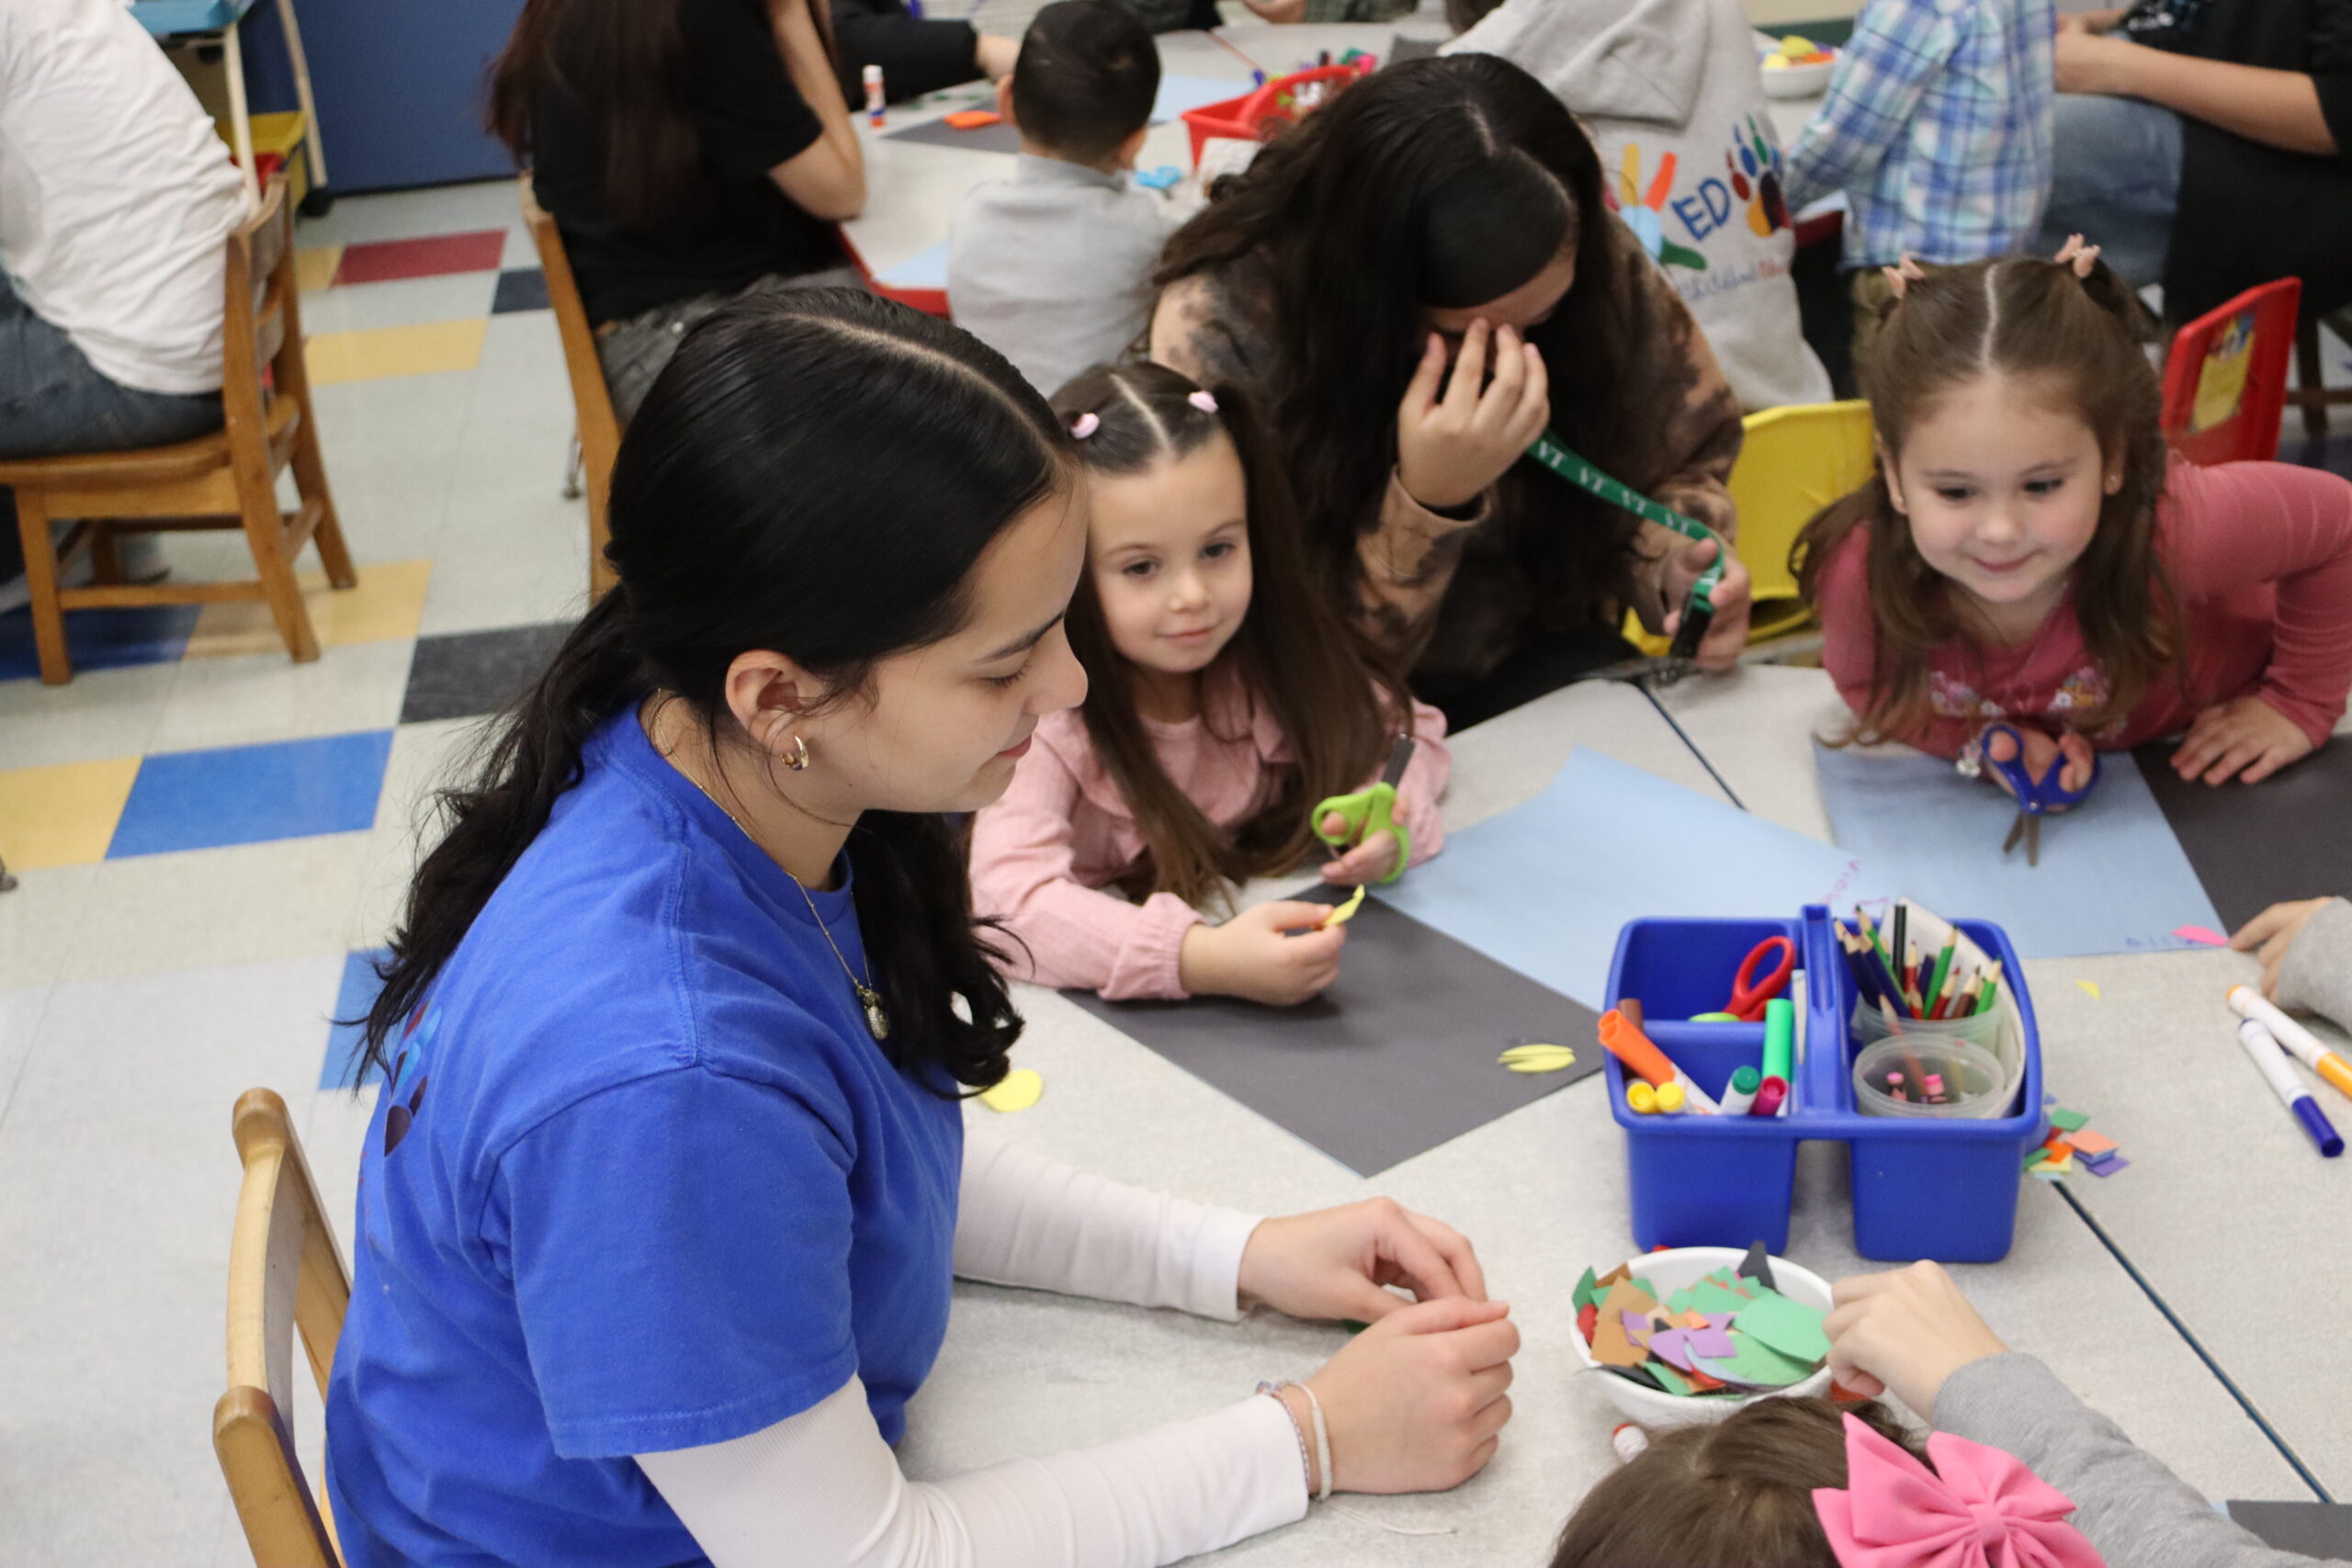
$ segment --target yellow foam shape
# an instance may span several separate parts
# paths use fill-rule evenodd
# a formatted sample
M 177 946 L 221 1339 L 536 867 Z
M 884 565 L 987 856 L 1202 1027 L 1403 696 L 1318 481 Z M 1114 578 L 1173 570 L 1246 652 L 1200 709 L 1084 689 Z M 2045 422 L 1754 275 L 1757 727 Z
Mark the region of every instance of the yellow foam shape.
M 140 767 L 141 759 L 137 756 L 0 772 L 0 861 L 19 871 L 103 861 Z
M 2098 983 L 2087 980 L 2076 980 L 2076 985 L 2095 1000 L 2103 1000 L 2101 990 Z
M 417 635 L 433 563 L 427 559 L 359 565 L 357 585 L 345 592 L 331 591 L 322 571 L 308 570 L 298 575 L 317 639 L 325 647 L 413 638 Z M 204 606 L 185 649 L 185 658 L 208 658 L 285 651 L 267 606 L 258 601 L 228 601 Z
M 1573 1050 L 1557 1044 L 1537 1043 L 1510 1047 L 1498 1056 L 1498 1061 L 1513 1072 L 1532 1075 L 1559 1071 L 1574 1065 L 1577 1059 Z
M 1779 43 L 1779 51 L 1793 58 L 1815 52 L 1817 47 L 1813 41 L 1800 35 L 1783 35 Z
M 1348 899 L 1333 908 L 1332 912 L 1320 923 L 1324 927 L 1345 923 L 1352 918 L 1363 902 L 1367 889 L 1365 885 L 1359 885 Z
M 996 1111 L 1009 1113 L 1025 1110 L 1036 1104 L 1042 1096 L 1043 1081 L 1039 1073 L 1030 1069 L 1018 1068 L 1012 1071 L 999 1083 L 979 1094 L 981 1101 Z
M 480 360 L 488 318 L 478 319 L 318 334 L 309 338 L 304 348 L 311 383 L 321 386 L 474 368 Z

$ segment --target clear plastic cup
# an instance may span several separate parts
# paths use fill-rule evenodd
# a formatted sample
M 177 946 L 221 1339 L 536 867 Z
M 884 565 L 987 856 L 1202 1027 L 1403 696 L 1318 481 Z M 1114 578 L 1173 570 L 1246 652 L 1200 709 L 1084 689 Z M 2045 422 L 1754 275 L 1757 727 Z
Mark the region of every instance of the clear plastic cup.
M 1910 1032 L 1879 1040 L 1862 1050 L 1853 1064 L 1853 1085 L 1858 1112 L 1865 1115 L 1925 1119 L 1989 1119 L 2006 1114 L 2012 1093 L 2006 1072 L 1990 1050 L 1952 1033 L 1933 1034 Z

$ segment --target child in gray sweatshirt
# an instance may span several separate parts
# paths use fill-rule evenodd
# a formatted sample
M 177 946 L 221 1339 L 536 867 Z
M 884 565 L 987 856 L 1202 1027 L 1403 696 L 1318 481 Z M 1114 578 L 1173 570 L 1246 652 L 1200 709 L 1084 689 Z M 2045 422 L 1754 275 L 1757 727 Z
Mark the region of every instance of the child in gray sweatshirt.
M 2231 939 L 2233 949 L 2256 953 L 2264 966 L 2262 990 L 2283 1009 L 2321 1014 L 2339 1026 L 2352 1030 L 2352 903 L 2339 897 L 2276 904 L 2251 920 Z
M 1984 1545 L 1983 1555 L 1954 1554 L 1936 1562 L 2083 1562 L 2084 1540 L 2112 1568 L 2308 1568 L 2316 1560 L 2267 1547 L 2074 1395 L 2038 1359 L 2007 1349 L 1939 1266 L 1927 1263 L 1838 1281 L 1826 1327 L 1831 1338 L 1830 1369 L 1842 1386 L 1863 1394 L 1888 1393 L 1931 1420 L 1934 1430 L 2012 1455 L 2073 1508 L 2064 1543 L 2042 1533 L 2040 1554 L 2018 1558 Z M 1551 1568 L 1840 1568 L 1840 1564 L 1896 1561 L 1883 1549 L 1843 1554 L 1832 1543 L 1832 1517 L 1885 1517 L 1891 1500 L 1846 1492 L 1852 1432 L 1826 1400 L 1769 1399 L 1751 1404 L 1720 1424 L 1669 1432 L 1590 1493 L 1564 1529 Z M 1921 1452 L 1884 1412 L 1871 1405 L 1861 1415 L 1877 1431 Z M 2027 1498 L 2004 1518 L 2041 1517 Z M 1842 1507 L 1824 1501 L 1824 1492 L 1839 1492 Z

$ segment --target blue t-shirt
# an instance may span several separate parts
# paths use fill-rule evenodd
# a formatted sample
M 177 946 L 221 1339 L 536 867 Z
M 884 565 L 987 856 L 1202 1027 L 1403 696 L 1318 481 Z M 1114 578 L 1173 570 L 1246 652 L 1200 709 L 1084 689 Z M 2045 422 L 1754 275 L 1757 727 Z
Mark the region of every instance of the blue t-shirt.
M 727 1441 L 803 1412 L 860 1374 L 885 1438 L 899 1440 L 905 1403 L 929 1372 L 945 1332 L 963 1138 L 958 1104 L 895 1069 L 869 1034 L 849 981 L 794 883 L 649 744 L 632 711 L 605 723 L 587 747 L 583 776 L 495 892 L 390 1051 L 399 1069 L 371 1120 L 361 1169 L 355 1289 L 334 1365 L 326 1421 L 334 1512 L 351 1568 L 398 1563 L 639 1568 L 705 1562 L 694 1540 L 628 1455 Z M 847 878 L 814 901 L 850 964 L 866 973 Z

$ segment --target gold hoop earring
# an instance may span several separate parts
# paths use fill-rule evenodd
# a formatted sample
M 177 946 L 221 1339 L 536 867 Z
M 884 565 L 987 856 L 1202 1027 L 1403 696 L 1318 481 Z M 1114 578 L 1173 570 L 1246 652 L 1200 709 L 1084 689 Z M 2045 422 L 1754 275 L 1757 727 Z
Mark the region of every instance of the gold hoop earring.
M 805 739 L 797 734 L 793 737 L 794 748 L 793 753 L 780 760 L 786 769 L 797 773 L 806 771 L 810 764 L 810 756 Z

